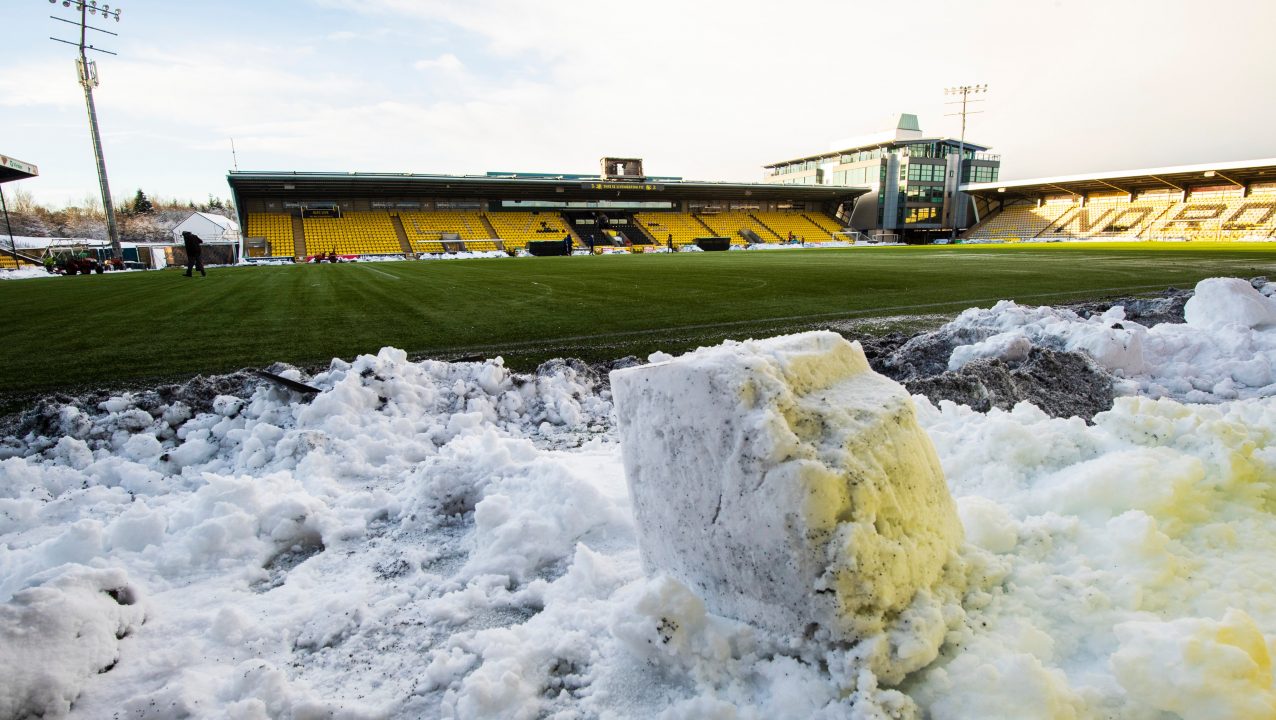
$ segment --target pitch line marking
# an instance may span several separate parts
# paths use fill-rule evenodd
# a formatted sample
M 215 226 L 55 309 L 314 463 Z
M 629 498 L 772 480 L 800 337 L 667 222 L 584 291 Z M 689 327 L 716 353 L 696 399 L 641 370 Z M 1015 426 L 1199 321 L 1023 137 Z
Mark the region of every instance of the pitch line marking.
M 370 266 L 364 265 L 365 269 L 371 272 L 378 274 L 396 281 L 401 279 L 399 276 L 379 270 Z

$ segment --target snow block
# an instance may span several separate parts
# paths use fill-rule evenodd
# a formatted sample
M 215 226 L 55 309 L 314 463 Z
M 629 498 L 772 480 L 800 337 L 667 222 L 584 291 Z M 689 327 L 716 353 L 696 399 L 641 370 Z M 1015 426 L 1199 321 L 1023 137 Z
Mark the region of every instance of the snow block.
M 884 617 L 905 609 L 917 591 L 935 584 L 945 563 L 963 539 L 963 531 L 931 441 L 917 423 L 912 399 L 901 385 L 871 370 L 859 345 L 824 330 L 707 348 L 670 360 L 611 373 L 627 479 L 633 502 L 644 569 L 649 573 L 666 572 L 698 591 L 710 610 L 795 638 L 812 636 L 849 641 L 882 630 Z

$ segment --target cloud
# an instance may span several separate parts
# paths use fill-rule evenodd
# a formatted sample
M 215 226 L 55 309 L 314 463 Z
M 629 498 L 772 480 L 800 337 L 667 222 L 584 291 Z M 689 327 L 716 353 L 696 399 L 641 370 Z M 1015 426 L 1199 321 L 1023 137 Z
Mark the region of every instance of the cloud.
M 462 70 L 464 66 L 461 60 L 451 53 L 446 53 L 436 58 L 416 61 L 413 66 L 416 70 L 423 71 L 429 71 L 456 72 Z
M 946 116 L 942 86 L 959 82 L 991 82 L 983 114 L 974 116 L 967 137 L 1004 153 L 1006 179 L 1126 165 L 1173 164 L 1187 153 L 1274 156 L 1276 147 L 1259 120 L 1276 114 L 1274 95 L 1245 90 L 1276 84 L 1276 66 L 1264 40 L 1232 32 L 1229 47 L 1235 61 L 1224 72 L 1193 57 L 1193 37 L 1236 25 L 1238 17 L 1202 19 L 1198 28 L 1180 27 L 1171 8 L 1159 15 L 1083 0 L 1054 7 L 993 0 L 955 7 L 935 0 L 917 0 L 912 6 L 797 0 L 780 13 L 762 0 L 691 3 L 681 0 L 647 0 L 639 6 L 580 0 L 522 2 L 510 0 L 314 0 L 313 14 L 334 32 L 319 37 L 279 26 L 267 31 L 192 36 L 178 53 L 136 41 L 119 58 L 103 59 L 98 102 L 113 169 L 126 183 L 173 195 L 170 185 L 203 183 L 219 195 L 233 137 L 244 169 L 470 173 L 488 170 L 591 171 L 601 155 L 644 156 L 648 172 L 714 180 L 757 180 L 764 163 L 826 149 L 831 140 L 882 130 L 885 117 L 915 111 L 928 134 L 957 134 L 957 120 Z M 70 60 L 62 57 L 10 64 L 0 76 L 0 135 L 19 136 L 17 123 L 83 124 L 82 98 Z M 980 30 L 959 37 L 945 29 L 959 21 Z M 1148 63 L 1146 38 L 1155 38 L 1157 63 Z M 95 183 L 91 170 L 75 166 L 87 188 Z M 1227 113 L 1191 112 L 1191 107 L 1228 107 Z M 1025 33 L 1025 23 L 1049 33 Z

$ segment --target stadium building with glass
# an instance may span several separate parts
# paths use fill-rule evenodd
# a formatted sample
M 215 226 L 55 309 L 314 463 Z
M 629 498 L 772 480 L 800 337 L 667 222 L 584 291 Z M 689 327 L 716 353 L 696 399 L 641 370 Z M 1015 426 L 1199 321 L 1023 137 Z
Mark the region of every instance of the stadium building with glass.
M 845 219 L 850 228 L 877 239 L 919 243 L 950 235 L 953 228 L 964 229 L 972 222 L 970 199 L 960 188 L 964 183 L 997 181 L 1000 173 L 1000 156 L 988 152 L 989 146 L 947 137 L 925 136 L 914 114 L 902 114 L 894 129 L 864 137 L 834 142 L 832 150 L 765 165 L 764 183 L 780 185 L 857 187 L 865 190 Z

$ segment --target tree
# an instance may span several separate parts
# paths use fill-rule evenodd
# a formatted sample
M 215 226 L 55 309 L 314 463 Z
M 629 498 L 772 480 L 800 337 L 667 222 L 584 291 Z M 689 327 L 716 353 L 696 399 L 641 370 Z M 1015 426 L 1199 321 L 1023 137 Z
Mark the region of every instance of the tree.
M 130 211 L 134 214 L 152 214 L 155 210 L 154 206 L 150 199 L 146 196 L 142 189 L 139 188 L 131 204 Z

